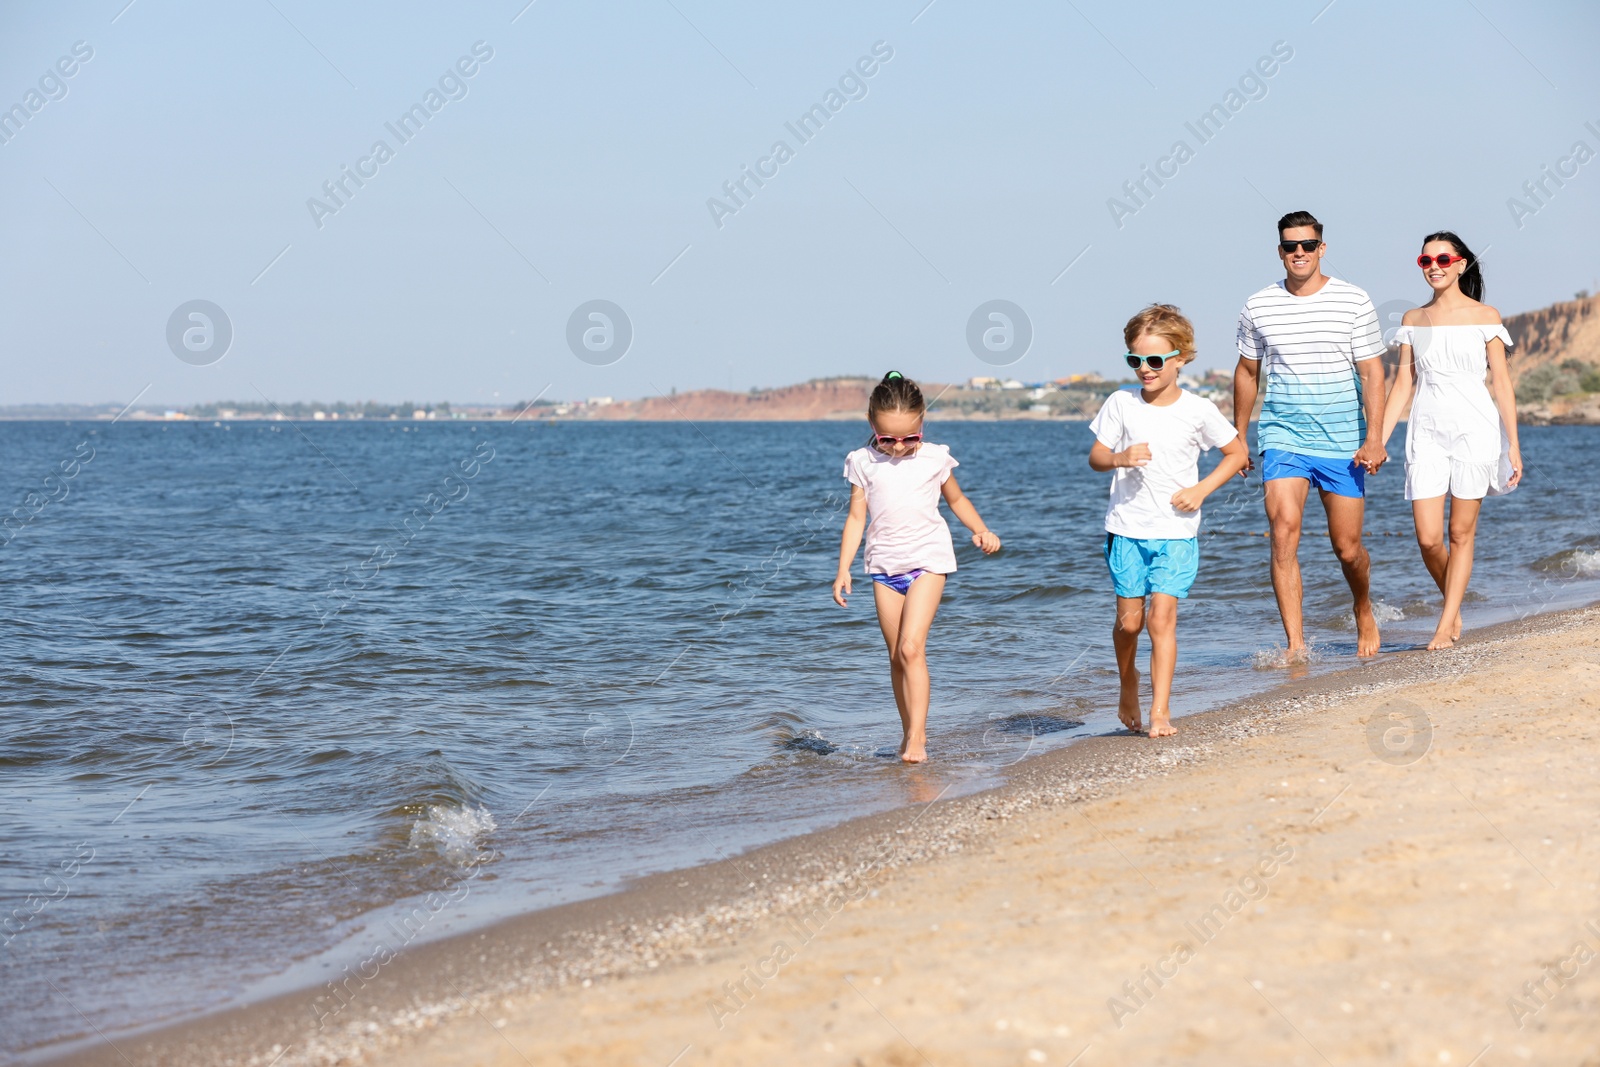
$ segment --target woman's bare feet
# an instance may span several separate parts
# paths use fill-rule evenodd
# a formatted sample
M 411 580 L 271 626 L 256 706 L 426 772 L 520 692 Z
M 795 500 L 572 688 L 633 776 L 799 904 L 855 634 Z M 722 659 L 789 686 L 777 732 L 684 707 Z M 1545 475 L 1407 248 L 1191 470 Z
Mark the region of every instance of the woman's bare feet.
M 1176 728 L 1170 723 L 1170 713 L 1166 710 L 1152 708 L 1150 716 L 1151 724 L 1148 733 L 1151 738 L 1171 736 L 1176 734 Z
M 1144 733 L 1140 704 L 1138 695 L 1136 691 L 1130 695 L 1124 691 L 1119 700 L 1118 718 L 1126 728 L 1135 733 Z

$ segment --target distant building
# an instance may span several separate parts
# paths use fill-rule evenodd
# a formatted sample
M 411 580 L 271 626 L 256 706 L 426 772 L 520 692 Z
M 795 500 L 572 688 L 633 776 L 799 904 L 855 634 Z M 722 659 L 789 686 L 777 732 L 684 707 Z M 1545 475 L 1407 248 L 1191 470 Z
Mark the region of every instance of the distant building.
M 996 389 L 1000 387 L 1000 379 L 989 376 L 979 376 L 970 378 L 968 382 L 968 387 L 974 389 L 982 390 L 991 389 Z

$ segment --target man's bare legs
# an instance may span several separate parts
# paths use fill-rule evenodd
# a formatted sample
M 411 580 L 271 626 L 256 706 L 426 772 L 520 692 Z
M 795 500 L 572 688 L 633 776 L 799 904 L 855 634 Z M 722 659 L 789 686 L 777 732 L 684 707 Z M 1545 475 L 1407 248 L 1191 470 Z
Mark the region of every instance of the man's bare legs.
M 927 637 L 940 603 L 945 582 L 944 574 L 925 573 L 914 580 L 904 596 L 878 582 L 873 582 L 878 618 L 889 652 L 892 683 L 903 728 L 900 756 L 903 762 L 918 763 L 926 760 L 926 725 L 930 696 L 930 681 L 925 651 Z
M 1321 490 L 1320 494 L 1327 515 L 1329 537 L 1352 594 L 1354 615 L 1358 633 L 1358 657 L 1367 657 L 1377 654 L 1380 644 L 1380 634 L 1370 600 L 1370 557 L 1362 542 L 1362 529 L 1364 518 L 1364 498 L 1348 497 Z
M 1264 482 L 1265 503 L 1270 529 L 1271 553 L 1271 578 L 1287 641 L 1290 660 L 1303 658 L 1306 648 L 1302 611 L 1302 580 L 1297 556 L 1306 501 L 1310 483 L 1305 478 L 1277 478 Z
M 1297 553 L 1310 481 L 1300 478 L 1278 478 L 1265 483 L 1266 508 L 1271 530 L 1271 570 L 1273 585 L 1285 631 L 1291 659 L 1303 657 L 1306 649 L 1302 609 L 1303 587 Z M 1370 599 L 1370 558 L 1361 540 L 1364 506 L 1363 498 L 1341 496 L 1324 490 L 1319 492 L 1327 516 L 1329 537 L 1352 594 L 1358 637 L 1358 656 L 1372 656 L 1379 650 L 1380 636 Z
M 1120 677 L 1120 691 L 1118 716 L 1123 725 L 1133 732 L 1143 732 L 1139 687 L 1140 679 L 1137 667 L 1138 640 L 1145 623 L 1145 599 L 1117 596 L 1117 615 L 1113 631 L 1113 641 Z

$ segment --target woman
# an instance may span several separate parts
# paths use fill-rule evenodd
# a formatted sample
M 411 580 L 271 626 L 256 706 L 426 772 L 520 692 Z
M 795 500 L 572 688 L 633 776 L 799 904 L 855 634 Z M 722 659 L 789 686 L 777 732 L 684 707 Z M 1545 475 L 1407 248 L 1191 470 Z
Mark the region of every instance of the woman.
M 1394 339 L 1401 345 L 1397 378 L 1387 398 L 1382 437 L 1386 443 L 1409 401 L 1405 495 L 1412 503 L 1418 543 L 1425 564 L 1445 600 L 1429 650 L 1450 648 L 1462 632 L 1460 610 L 1471 572 L 1477 521 L 1483 497 L 1510 492 L 1521 479 L 1522 465 L 1518 443 L 1514 395 L 1504 351 L 1512 342 L 1496 309 L 1481 302 L 1484 282 L 1477 258 L 1456 234 L 1441 230 L 1426 237 L 1417 262 L 1434 295 L 1426 305 L 1406 312 Z M 1450 502 L 1446 535 L 1446 496 Z

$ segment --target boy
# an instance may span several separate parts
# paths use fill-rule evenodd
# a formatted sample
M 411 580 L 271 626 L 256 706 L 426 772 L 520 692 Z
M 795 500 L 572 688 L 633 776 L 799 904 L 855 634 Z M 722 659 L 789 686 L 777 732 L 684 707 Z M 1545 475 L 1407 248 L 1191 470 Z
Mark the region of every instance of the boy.
M 1139 632 L 1147 626 L 1145 598 L 1149 597 L 1148 625 L 1151 641 L 1152 698 L 1149 737 L 1174 735 L 1169 703 L 1176 658 L 1176 601 L 1186 597 L 1198 571 L 1198 530 L 1202 501 L 1247 465 L 1247 450 L 1236 429 L 1209 400 L 1184 392 L 1177 383 L 1179 371 L 1195 354 L 1193 327 L 1175 306 L 1154 303 L 1125 324 L 1126 362 L 1140 380 L 1140 392 L 1122 391 L 1110 395 L 1089 427 L 1096 437 L 1088 462 L 1094 471 L 1114 471 L 1106 522 L 1105 556 L 1117 594 L 1117 619 L 1113 635 L 1120 676 L 1119 720 L 1133 732 L 1143 732 L 1136 660 Z M 1220 446 L 1224 456 L 1204 482 L 1198 479 L 1199 452 Z

